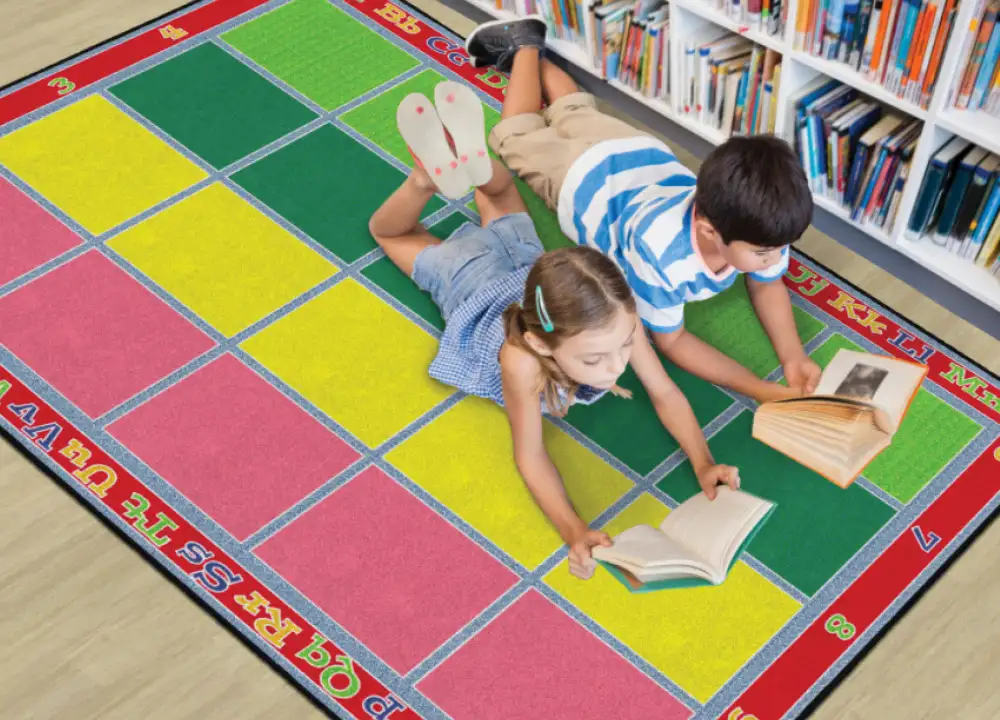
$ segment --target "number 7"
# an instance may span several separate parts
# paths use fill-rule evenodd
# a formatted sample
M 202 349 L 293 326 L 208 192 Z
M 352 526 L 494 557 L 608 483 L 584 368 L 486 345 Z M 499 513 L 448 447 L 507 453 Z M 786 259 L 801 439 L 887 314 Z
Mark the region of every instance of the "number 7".
M 912 530 L 922 551 L 929 553 L 941 540 L 940 536 L 932 532 L 926 535 L 924 533 L 920 527 L 915 525 Z

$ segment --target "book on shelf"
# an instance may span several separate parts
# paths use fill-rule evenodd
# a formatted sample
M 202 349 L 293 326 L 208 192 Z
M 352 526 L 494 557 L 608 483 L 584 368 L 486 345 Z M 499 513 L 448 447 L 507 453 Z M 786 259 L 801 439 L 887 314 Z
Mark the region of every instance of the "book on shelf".
M 845 64 L 899 98 L 926 109 L 937 84 L 940 67 L 957 12 L 957 0 L 800 0 L 794 36 L 794 47 L 815 56 Z
M 794 144 L 807 178 L 814 193 L 832 200 L 843 208 L 855 222 L 889 231 L 894 223 L 922 126 L 919 121 L 888 111 L 850 86 L 834 81 L 820 81 L 808 87 L 794 102 Z
M 675 108 L 677 112 L 726 135 L 748 135 L 774 132 L 777 115 L 776 109 L 781 69 L 781 56 L 773 50 L 761 47 L 738 35 L 725 33 L 714 33 L 706 37 L 693 37 L 686 42 L 680 76 L 679 91 Z
M 787 15 L 789 0 L 714 0 L 714 8 L 735 22 L 761 33 L 774 36 L 782 35 L 784 31 Z
M 988 151 L 956 136 L 939 148 L 931 157 L 907 225 L 907 233 L 911 239 L 925 238 L 974 265 L 992 271 L 1000 250 L 1000 155 Z
M 964 34 L 957 67 L 956 80 L 950 89 L 945 105 L 962 110 L 981 110 L 1000 118 L 1000 0 L 977 0 L 968 30 Z
M 593 557 L 631 592 L 640 593 L 661 590 L 722 584 L 757 532 L 777 508 L 775 503 L 743 491 L 720 486 L 715 498 L 710 501 L 702 491 L 671 511 L 658 527 L 645 524 L 636 525 L 615 536 L 610 547 L 599 546 L 593 549 Z
M 924 365 L 891 357 L 841 349 L 825 368 L 815 392 L 807 396 L 764 403 L 756 410 L 753 423 L 753 437 L 825 477 L 840 487 L 847 488 L 874 458 L 891 443 L 927 371 Z

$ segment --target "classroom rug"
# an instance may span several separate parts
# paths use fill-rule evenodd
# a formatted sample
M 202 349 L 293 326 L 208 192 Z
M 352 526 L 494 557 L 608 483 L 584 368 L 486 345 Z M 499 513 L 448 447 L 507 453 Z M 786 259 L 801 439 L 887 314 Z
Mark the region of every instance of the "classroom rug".
M 382 0 L 219 0 L 191 5 L 9 87 L 0 96 L 0 427 L 22 449 L 333 716 L 360 718 L 550 719 L 707 718 L 773 720 L 804 714 L 993 515 L 1000 499 L 1000 381 L 798 252 L 785 278 L 805 349 L 822 365 L 840 348 L 859 348 L 925 363 L 929 372 L 894 443 L 846 491 L 751 439 L 752 403 L 667 365 L 703 424 L 716 458 L 740 467 L 744 489 L 777 502 L 779 507 L 722 586 L 631 595 L 606 571 L 582 582 L 568 575 L 565 550 L 518 478 L 502 410 L 433 382 L 426 374 L 442 325 L 433 305 L 376 249 L 366 229 L 372 210 L 402 182 L 411 161 L 395 129 L 395 106 L 404 95 L 450 77 L 472 85 L 495 123 L 507 78 L 493 70 L 471 68 L 459 37 L 405 6 Z M 640 521 L 655 524 L 698 489 L 692 472 L 631 373 L 632 401 L 609 397 L 545 425 L 548 448 L 585 520 L 613 534 Z M 687 326 L 764 376 L 780 378 L 779 365 L 739 283 L 723 296 L 688 308 Z M 424 221 L 440 238 L 477 216 L 470 197 L 430 202 Z M 566 243 L 554 216 L 522 186 L 547 247 Z

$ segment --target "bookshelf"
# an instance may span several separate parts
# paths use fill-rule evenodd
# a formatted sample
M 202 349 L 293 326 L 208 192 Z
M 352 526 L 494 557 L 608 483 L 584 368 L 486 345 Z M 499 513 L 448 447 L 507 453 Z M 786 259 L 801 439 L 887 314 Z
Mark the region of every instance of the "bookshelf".
M 956 0 L 953 26 L 940 58 L 937 82 L 925 106 L 889 90 L 843 62 L 814 55 L 797 42 L 797 11 L 810 0 L 787 0 L 782 26 L 776 35 L 718 7 L 722 0 L 665 0 L 669 8 L 668 43 L 666 54 L 670 91 L 668 97 L 650 97 L 615 79 L 606 79 L 587 48 L 594 48 L 593 25 L 586 23 L 586 36 L 574 41 L 549 35 L 548 46 L 566 61 L 588 73 L 606 80 L 608 84 L 713 145 L 723 142 L 729 133 L 700 121 L 680 108 L 674 91 L 681 86 L 685 41 L 690 38 L 709 39 L 728 32 L 781 55 L 780 81 L 773 104 L 774 111 L 773 132 L 791 142 L 796 141 L 796 101 L 813 88 L 832 79 L 857 90 L 865 99 L 904 119 L 921 123 L 906 180 L 898 194 L 894 220 L 880 227 L 877 223 L 852 220 L 850 211 L 828 195 L 813 193 L 816 206 L 930 270 L 1000 314 L 1000 278 L 934 243 L 930 238 L 914 236 L 906 227 L 916 205 L 924 176 L 934 154 L 956 135 L 993 153 L 1000 154 L 1000 119 L 983 111 L 959 110 L 953 107 L 951 94 L 968 57 L 970 41 L 966 41 L 990 0 Z M 491 0 L 462 0 L 494 18 L 509 19 L 517 15 L 512 11 L 498 8 Z M 504 0 L 508 7 L 530 7 L 531 0 Z M 826 0 L 825 5 L 835 5 L 838 0 Z

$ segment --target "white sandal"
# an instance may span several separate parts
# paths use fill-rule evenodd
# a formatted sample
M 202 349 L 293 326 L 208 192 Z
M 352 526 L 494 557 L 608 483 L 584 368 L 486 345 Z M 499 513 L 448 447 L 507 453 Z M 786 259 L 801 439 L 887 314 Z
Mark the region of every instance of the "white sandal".
M 484 115 L 482 104 L 475 92 L 466 85 L 451 81 L 445 81 L 438 84 L 435 89 L 435 104 L 438 114 L 454 145 L 454 154 L 464 169 L 473 186 L 485 185 L 492 177 L 492 163 L 487 150 Z
M 397 128 L 411 152 L 443 195 L 450 199 L 457 199 L 467 194 L 472 184 L 468 174 L 451 151 L 441 119 L 429 99 L 417 92 L 406 96 L 397 108 Z

